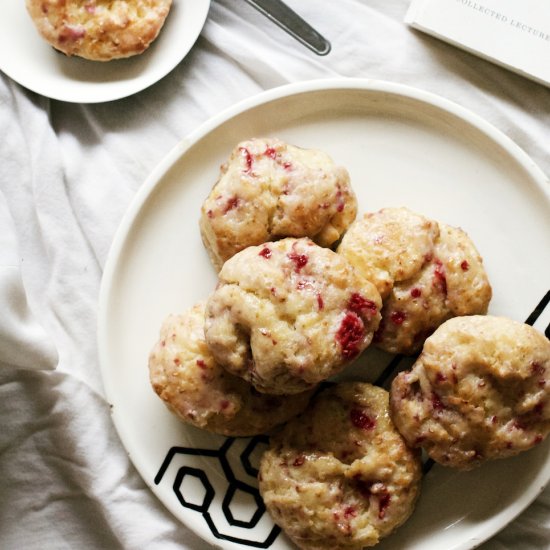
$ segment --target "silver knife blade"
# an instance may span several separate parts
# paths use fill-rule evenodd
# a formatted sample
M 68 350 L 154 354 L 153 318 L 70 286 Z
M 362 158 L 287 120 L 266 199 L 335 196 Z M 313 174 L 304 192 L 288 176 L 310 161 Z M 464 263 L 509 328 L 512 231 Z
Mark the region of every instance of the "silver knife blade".
M 244 0 L 293 37 L 318 55 L 327 55 L 331 49 L 331 43 L 312 27 L 293 10 L 281 0 Z

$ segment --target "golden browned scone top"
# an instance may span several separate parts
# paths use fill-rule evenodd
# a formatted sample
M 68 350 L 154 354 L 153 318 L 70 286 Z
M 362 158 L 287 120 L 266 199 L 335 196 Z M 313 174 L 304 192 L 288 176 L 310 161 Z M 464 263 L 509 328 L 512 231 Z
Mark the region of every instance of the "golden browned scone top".
M 342 166 L 337 166 L 325 152 L 293 146 L 275 138 L 258 138 L 239 143 L 221 168 L 220 177 L 202 206 L 200 224 L 202 238 L 215 267 L 219 271 L 224 261 L 246 247 L 285 237 L 309 237 L 321 246 L 330 246 L 338 240 L 356 216 L 356 199 L 350 184 L 348 172 Z
M 310 392 L 289 396 L 272 396 L 259 393 L 241 378 L 232 375 L 218 365 L 209 351 L 204 338 L 205 303 L 201 302 L 180 314 L 168 316 L 161 327 L 159 338 L 151 352 L 149 360 L 150 381 L 154 390 L 169 409 L 185 422 L 202 429 L 229 436 L 248 436 L 269 432 L 273 427 L 286 421 L 303 410 L 309 401 Z
M 26 0 L 27 9 L 41 36 L 56 49 L 68 55 L 76 55 L 90 60 L 103 61 L 128 57 L 142 53 L 155 39 L 159 33 L 169 12 L 173 0 Z

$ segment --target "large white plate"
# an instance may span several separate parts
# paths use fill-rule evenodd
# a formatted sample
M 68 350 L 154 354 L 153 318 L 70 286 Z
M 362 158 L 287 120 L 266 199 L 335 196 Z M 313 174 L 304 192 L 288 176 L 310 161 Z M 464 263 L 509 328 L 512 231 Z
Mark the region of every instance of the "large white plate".
M 207 17 L 210 0 L 173 0 L 173 5 L 163 28 L 154 43 L 142 54 L 131 58 L 106 62 L 96 62 L 74 57 L 69 57 L 57 52 L 40 37 L 25 7 L 25 0 L 4 0 L 2 4 L 2 14 L 0 18 L 0 69 L 18 83 L 33 91 L 50 98 L 69 102 L 84 103 L 104 102 L 129 96 L 142 90 L 158 81 L 174 68 L 187 54 L 199 35 Z
M 169 413 L 148 385 L 147 358 L 165 315 L 179 311 L 208 296 L 217 281 L 201 242 L 197 225 L 200 206 L 216 178 L 219 166 L 239 139 L 269 135 L 306 147 L 322 148 L 349 169 L 362 212 L 400 204 L 448 223 L 461 226 L 472 236 L 483 256 L 495 291 L 490 312 L 525 321 L 546 295 L 550 268 L 550 202 L 547 178 L 515 144 L 487 123 L 462 108 L 436 96 L 396 84 L 359 80 L 331 80 L 303 83 L 269 91 L 232 108 L 206 123 L 170 152 L 145 183 L 119 228 L 106 266 L 100 298 L 99 347 L 104 382 L 115 425 L 130 456 L 147 484 L 176 517 L 212 544 L 228 548 L 261 547 L 288 548 L 288 542 L 271 523 L 255 490 L 255 467 L 264 439 L 226 439 L 183 425 Z M 471 549 L 508 523 L 537 496 L 550 477 L 549 442 L 513 459 L 497 461 L 465 474 L 435 466 L 425 477 L 422 496 L 412 518 L 378 547 L 427 550 Z M 393 358 L 375 350 L 367 350 L 352 375 L 373 379 Z M 543 308 L 535 324 L 544 331 L 550 320 L 550 308 Z

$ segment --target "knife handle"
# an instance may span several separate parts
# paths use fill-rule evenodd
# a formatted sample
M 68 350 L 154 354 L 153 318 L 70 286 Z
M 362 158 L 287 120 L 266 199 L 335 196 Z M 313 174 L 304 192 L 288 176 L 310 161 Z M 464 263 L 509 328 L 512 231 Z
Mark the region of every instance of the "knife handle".
M 331 43 L 327 40 L 304 20 L 293 10 L 281 0 L 244 0 L 309 49 L 319 55 L 327 55 L 331 49 Z

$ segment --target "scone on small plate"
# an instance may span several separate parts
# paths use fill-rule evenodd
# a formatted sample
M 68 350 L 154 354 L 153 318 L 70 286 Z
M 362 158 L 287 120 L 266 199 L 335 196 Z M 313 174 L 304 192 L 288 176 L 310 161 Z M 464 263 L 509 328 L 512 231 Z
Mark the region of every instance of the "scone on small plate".
M 183 421 L 196 427 L 227 436 L 248 436 L 266 433 L 301 412 L 307 405 L 311 396 L 311 391 L 291 396 L 273 396 L 258 393 L 252 386 L 240 378 L 230 374 L 217 364 L 207 348 L 204 338 L 205 303 L 201 302 L 181 314 L 168 316 L 161 328 L 159 338 L 151 352 L 149 359 L 149 372 L 152 387 L 168 408 Z
M 422 352 L 410 371 L 401 373 L 394 379 L 391 388 L 391 410 L 393 420 L 400 432 L 410 445 L 424 448 L 430 457 L 440 464 L 466 470 L 471 469 L 490 459 L 503 458 L 525 451 L 542 442 L 550 431 L 550 340 L 531 326 L 502 317 L 486 316 L 470 316 L 451 319 L 444 323 L 426 341 Z
M 427 337 L 442 323 L 451 317 L 486 313 L 492 294 L 492 290 L 480 256 L 471 240 L 463 230 L 429 219 L 406 208 L 385 208 L 377 212 L 366 214 L 352 224 L 338 248 L 338 253 L 343 255 L 364 277 L 376 285 L 383 299 L 382 320 L 374 339 L 375 345 L 389 352 L 411 355 L 419 351 Z
M 144 52 L 157 37 L 171 8 L 171 0 L 26 0 L 27 9 L 40 35 L 54 48 L 70 56 L 77 56 L 96 61 L 106 61 L 133 56 Z
M 375 286 L 363 279 L 344 258 L 329 249 L 318 246 L 308 238 L 297 239 L 287 238 L 242 250 L 225 263 L 219 275 L 218 286 L 208 300 L 205 327 L 205 339 L 214 358 L 227 370 L 253 384 L 258 391 L 275 394 L 290 394 L 305 391 L 340 371 L 369 345 L 379 322 L 381 301 Z
M 356 197 L 351 187 L 348 170 L 335 164 L 326 152 L 293 146 L 275 138 L 258 138 L 239 143 L 221 167 L 219 178 L 201 208 L 200 229 L 203 241 L 215 268 L 219 271 L 225 261 L 244 248 L 285 237 L 308 237 L 321 246 L 329 247 L 337 241 L 355 218 L 357 209 Z
M 320 393 L 302 415 L 290 421 L 270 440 L 270 446 L 261 459 L 259 471 L 259 488 L 267 509 L 275 521 L 298 547 L 304 550 L 359 550 L 376 544 L 403 523 L 412 513 L 419 493 L 422 473 L 419 453 L 410 449 L 395 428 L 389 416 L 388 392 L 381 388 L 368 384 L 356 382 L 345 382 L 334 386 Z

